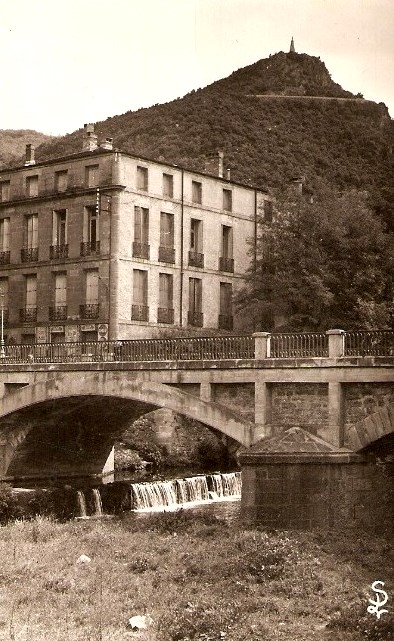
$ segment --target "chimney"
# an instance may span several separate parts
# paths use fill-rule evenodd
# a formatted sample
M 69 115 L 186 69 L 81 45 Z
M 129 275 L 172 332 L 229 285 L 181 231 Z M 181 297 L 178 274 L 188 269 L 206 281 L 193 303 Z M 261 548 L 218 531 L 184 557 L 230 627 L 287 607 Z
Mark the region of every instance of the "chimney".
M 31 144 L 27 144 L 26 147 L 25 161 L 24 165 L 27 166 L 35 165 L 35 146 Z
M 113 138 L 109 137 L 106 137 L 100 144 L 100 148 L 106 150 L 112 150 L 113 148 Z
M 83 134 L 83 142 L 82 151 L 92 151 L 97 149 L 97 134 L 94 133 L 94 124 L 85 124 Z
M 223 179 L 223 167 L 224 153 L 221 151 L 217 151 L 211 153 L 207 155 L 205 162 L 205 172 L 209 174 L 217 176 Z
M 231 170 L 232 169 L 228 168 L 226 170 L 226 178 L 229 182 L 231 179 Z

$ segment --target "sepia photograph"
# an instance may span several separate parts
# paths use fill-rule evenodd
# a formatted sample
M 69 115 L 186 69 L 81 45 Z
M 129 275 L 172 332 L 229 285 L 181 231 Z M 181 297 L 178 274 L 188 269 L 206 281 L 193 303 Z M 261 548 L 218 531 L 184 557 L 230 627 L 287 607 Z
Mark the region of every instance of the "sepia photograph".
M 0 383 L 0 641 L 394 641 L 394 2 L 381 0 L 0 0 Z

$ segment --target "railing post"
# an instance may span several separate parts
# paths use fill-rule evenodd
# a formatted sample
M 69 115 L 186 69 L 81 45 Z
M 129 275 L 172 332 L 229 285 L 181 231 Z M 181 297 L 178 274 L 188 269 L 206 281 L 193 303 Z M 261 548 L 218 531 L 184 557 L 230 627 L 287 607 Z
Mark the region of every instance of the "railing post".
M 338 358 L 344 356 L 345 348 L 345 331 L 340 329 L 333 329 L 326 332 L 328 336 L 328 344 L 329 358 Z
M 267 332 L 254 332 L 253 335 L 255 346 L 255 359 L 260 360 L 265 359 L 270 357 L 270 350 L 271 334 Z

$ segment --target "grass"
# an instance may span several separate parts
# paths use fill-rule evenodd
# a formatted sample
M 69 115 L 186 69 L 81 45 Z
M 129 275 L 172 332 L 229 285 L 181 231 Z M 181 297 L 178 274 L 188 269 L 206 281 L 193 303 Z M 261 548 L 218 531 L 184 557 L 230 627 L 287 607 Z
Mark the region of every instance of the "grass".
M 389 641 L 394 639 L 393 617 L 394 577 L 393 549 L 384 539 L 348 533 L 337 534 L 329 533 L 270 532 L 219 519 L 209 514 L 194 515 L 187 512 L 157 514 L 141 520 L 134 520 L 130 515 L 118 520 L 94 520 L 60 523 L 44 518 L 12 523 L 0 529 L 0 639 L 8 641 L 113 641 L 135 638 L 145 641 L 308 641 L 314 639 L 334 639 L 338 641 Z M 390 612 L 378 620 L 366 611 L 369 598 L 374 597 L 370 586 L 377 578 L 385 582 Z M 136 633 L 127 628 L 128 619 L 135 615 L 147 615 L 149 628 Z M 90 557 L 91 563 L 76 563 L 82 553 Z

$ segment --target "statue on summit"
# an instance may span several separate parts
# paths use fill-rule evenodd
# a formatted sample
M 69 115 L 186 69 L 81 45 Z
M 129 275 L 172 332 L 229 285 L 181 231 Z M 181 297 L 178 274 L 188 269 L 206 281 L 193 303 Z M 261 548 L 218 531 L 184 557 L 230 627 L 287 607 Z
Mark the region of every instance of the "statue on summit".
M 295 50 L 294 39 L 292 36 L 290 47 L 290 53 L 295 53 Z

